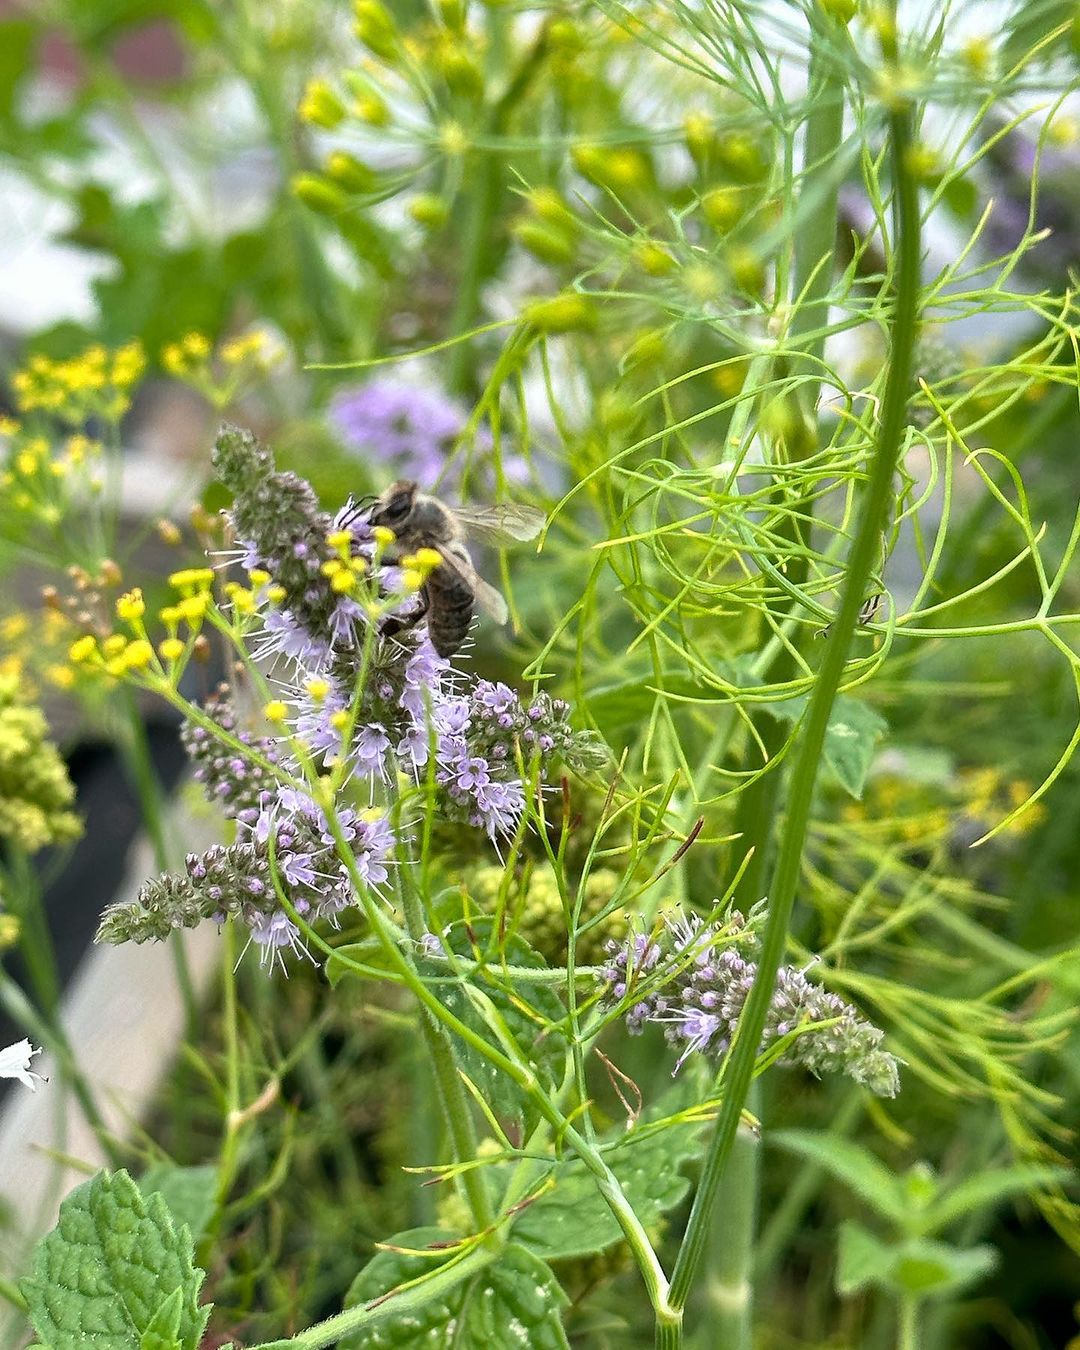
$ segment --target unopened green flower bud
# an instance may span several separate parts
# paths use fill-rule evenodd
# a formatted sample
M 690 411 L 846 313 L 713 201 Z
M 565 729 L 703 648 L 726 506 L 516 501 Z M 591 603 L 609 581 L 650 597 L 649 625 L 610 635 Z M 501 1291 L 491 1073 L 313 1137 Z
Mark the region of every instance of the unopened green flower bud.
M 858 7 L 857 0 L 817 0 L 820 9 L 830 17 L 845 25 L 849 24 L 856 14 Z
M 645 154 L 634 147 L 604 146 L 586 146 L 575 147 L 572 154 L 573 163 L 581 174 L 600 186 L 609 188 L 616 192 L 641 189 L 647 187 L 651 180 L 651 167 Z
M 523 247 L 543 261 L 554 264 L 563 264 L 571 261 L 575 253 L 574 241 L 561 231 L 540 221 L 524 218 L 517 221 L 512 228 L 513 235 Z
M 542 332 L 553 334 L 592 330 L 596 325 L 596 314 L 594 304 L 590 297 L 578 292 L 565 292 L 561 295 L 527 304 L 522 313 L 523 321 Z
M 342 122 L 346 115 L 346 110 L 342 101 L 325 80 L 313 79 L 307 85 L 298 108 L 299 116 L 306 122 L 329 129 L 334 128 Z
M 652 241 L 641 241 L 634 246 L 632 254 L 634 260 L 649 276 L 660 277 L 670 274 L 676 268 L 676 261 L 667 249 Z
M 684 132 L 687 148 L 696 163 L 700 165 L 714 148 L 716 140 L 716 128 L 712 117 L 700 111 L 695 111 L 688 114 L 684 120 Z
M 761 182 L 768 175 L 769 165 L 761 145 L 750 135 L 743 133 L 729 133 L 717 138 L 716 150 L 719 163 L 736 182 L 749 184 Z
M 761 260 L 753 249 L 746 247 L 734 247 L 727 250 L 726 261 L 731 277 L 736 286 L 743 291 L 753 295 L 758 295 L 764 287 L 765 273 Z
M 381 0 L 354 0 L 355 33 L 359 41 L 376 55 L 387 61 L 395 60 L 398 52 L 398 33 L 391 14 Z
M 348 197 L 341 187 L 316 174 L 302 173 L 294 176 L 290 184 L 293 194 L 309 208 L 321 214 L 332 216 L 337 216 L 347 208 Z
M 725 186 L 712 189 L 704 194 L 701 199 L 701 210 L 708 224 L 719 233 L 728 233 L 739 221 L 743 213 L 745 203 L 743 190 L 737 187 Z
M 361 194 L 370 194 L 375 190 L 378 180 L 376 173 L 367 165 L 347 151 L 334 151 L 328 157 L 326 164 L 326 175 L 346 191 Z
M 532 211 L 539 219 L 568 233 L 575 233 L 580 229 L 577 217 L 561 195 L 552 187 L 541 187 L 530 190 L 526 195 L 526 199 Z
M 585 48 L 585 39 L 581 28 L 568 17 L 555 18 L 548 26 L 547 31 L 548 42 L 554 54 L 565 58 L 575 56 Z
M 454 93 L 467 97 L 474 97 L 481 93 L 483 88 L 483 76 L 480 68 L 467 48 L 459 43 L 442 44 L 437 54 L 435 63 L 447 85 Z
M 413 197 L 408 204 L 407 211 L 412 219 L 427 229 L 437 229 L 446 223 L 449 215 L 449 206 L 445 199 L 434 194 L 422 193 Z

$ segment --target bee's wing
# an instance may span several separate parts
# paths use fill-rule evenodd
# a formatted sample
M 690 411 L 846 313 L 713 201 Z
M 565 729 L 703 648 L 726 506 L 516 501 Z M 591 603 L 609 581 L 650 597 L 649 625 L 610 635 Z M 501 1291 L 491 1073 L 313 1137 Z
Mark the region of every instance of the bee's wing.
M 509 621 L 509 611 L 504 597 L 477 573 L 463 547 L 444 546 L 437 547 L 442 559 L 442 566 L 462 577 L 474 592 L 478 605 L 501 626 Z
M 467 532 L 481 541 L 499 545 L 530 540 L 536 537 L 546 521 L 545 513 L 533 507 L 509 503 L 486 506 L 454 507 L 454 514 Z

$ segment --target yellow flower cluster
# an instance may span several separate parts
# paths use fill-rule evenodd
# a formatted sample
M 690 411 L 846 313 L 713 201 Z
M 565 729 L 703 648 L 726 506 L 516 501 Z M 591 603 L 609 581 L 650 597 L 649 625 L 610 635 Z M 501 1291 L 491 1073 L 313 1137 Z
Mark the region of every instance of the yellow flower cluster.
M 130 405 L 132 391 L 145 370 L 146 360 L 141 344 L 135 341 L 111 350 L 99 344 L 92 345 L 79 355 L 66 360 L 54 360 L 42 354 L 33 355 L 24 367 L 13 374 L 11 382 L 17 408 L 23 413 L 43 412 L 69 423 L 82 423 L 94 415 L 112 423 L 118 422 Z
M 361 579 L 365 574 L 368 566 L 366 560 L 351 553 L 352 535 L 347 529 L 330 533 L 327 537 L 327 544 L 338 555 L 322 564 L 322 573 L 329 579 L 331 587 L 337 594 L 354 595 L 359 588 Z
M 204 333 L 191 332 L 161 349 L 161 365 L 167 373 L 191 385 L 216 407 L 223 408 L 234 400 L 248 381 L 262 374 L 280 359 L 281 354 L 264 331 L 253 330 L 224 342 L 215 354 L 212 342 Z
M 212 602 L 211 591 L 215 573 L 209 568 L 190 568 L 171 574 L 168 582 L 179 594 L 175 602 L 162 608 L 157 615 L 168 635 L 158 642 L 156 654 L 145 625 L 146 603 L 141 589 L 137 587 L 119 596 L 115 604 L 116 617 L 130 629 L 130 635 L 114 633 L 100 641 L 92 634 L 84 634 L 71 644 L 68 655 L 71 666 L 119 678 L 150 671 L 152 676 L 175 684 L 182 672 L 181 660 L 207 642 L 200 634 L 205 616 Z M 182 624 L 189 630 L 186 638 L 179 635 Z
M 951 837 L 964 822 L 973 823 L 980 832 L 988 831 L 1028 799 L 1032 785 L 1022 780 L 1010 780 L 996 767 L 963 769 L 949 786 L 937 787 L 890 774 L 870 779 L 862 802 L 848 802 L 841 810 L 842 819 L 848 824 L 864 824 L 881 836 L 927 847 Z M 1019 837 L 1035 828 L 1046 819 L 1046 808 L 1036 801 L 1000 832 L 1003 837 Z
M 70 621 L 63 612 L 46 607 L 32 616 L 24 611 L 16 611 L 0 618 L 0 677 L 14 677 L 21 681 L 24 693 L 32 693 L 32 682 L 40 678 L 57 687 L 67 689 L 73 685 L 75 676 L 70 666 L 62 660 L 64 647 L 70 636 Z
M 18 678 L 11 674 L 0 676 L 0 838 L 9 840 L 28 852 L 34 852 L 46 845 L 71 841 L 81 832 L 80 822 L 71 809 L 75 794 L 64 763 L 56 747 L 47 738 L 48 728 L 42 711 L 28 703 Z

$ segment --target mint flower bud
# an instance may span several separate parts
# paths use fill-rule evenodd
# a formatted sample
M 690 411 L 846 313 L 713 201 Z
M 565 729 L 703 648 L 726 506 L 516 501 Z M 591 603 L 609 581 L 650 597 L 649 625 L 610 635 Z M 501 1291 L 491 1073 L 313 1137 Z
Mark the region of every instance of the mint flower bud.
M 668 1042 L 681 1050 L 674 1072 L 695 1052 L 719 1060 L 728 1050 L 757 973 L 757 965 L 742 956 L 730 945 L 718 946 L 746 925 L 742 915 L 734 912 L 727 923 L 706 925 L 697 915 L 668 918 L 665 931 L 654 938 L 633 932 L 623 943 L 607 943 L 608 962 L 601 977 L 608 1003 L 622 1002 L 640 984 L 649 991 L 630 1010 L 625 1018 L 631 1034 L 639 1034 L 649 1022 L 663 1024 Z M 838 996 L 810 982 L 803 971 L 784 966 L 779 970 L 759 1053 L 794 1032 L 799 1033 L 783 1051 L 782 1062 L 800 1065 L 818 1077 L 825 1073 L 844 1073 L 877 1095 L 892 1097 L 899 1091 L 898 1060 L 881 1047 L 884 1035 Z M 669 979 L 656 979 L 665 969 L 671 969 Z

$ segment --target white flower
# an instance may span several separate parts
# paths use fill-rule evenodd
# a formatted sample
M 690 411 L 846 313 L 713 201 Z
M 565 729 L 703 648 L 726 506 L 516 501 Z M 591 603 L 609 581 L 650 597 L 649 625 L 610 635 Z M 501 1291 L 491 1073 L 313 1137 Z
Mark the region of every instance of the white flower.
M 41 1053 L 40 1048 L 33 1048 L 29 1040 L 25 1039 L 0 1050 L 0 1078 L 16 1078 L 32 1090 L 35 1090 L 34 1078 L 45 1081 L 40 1075 L 32 1073 L 29 1068 L 32 1057 Z

